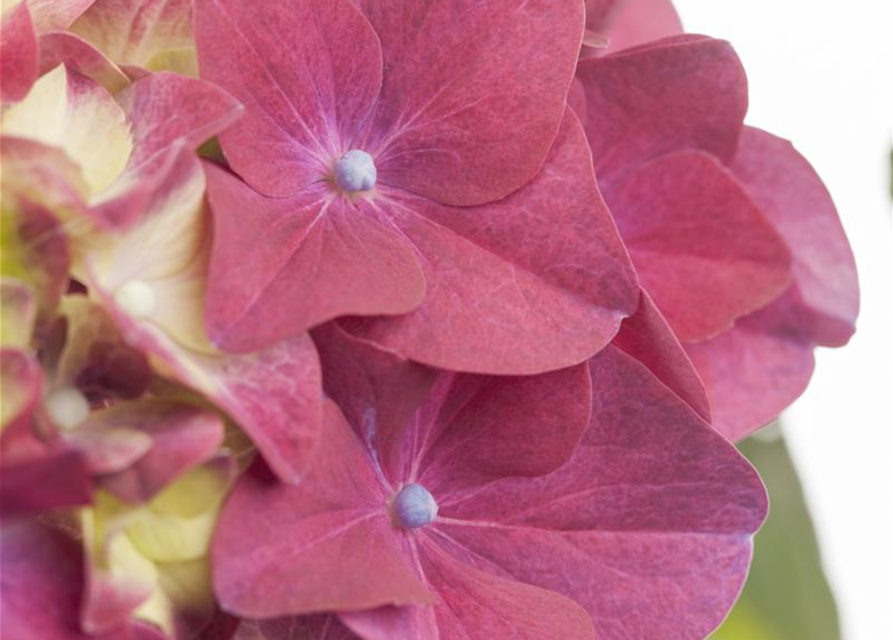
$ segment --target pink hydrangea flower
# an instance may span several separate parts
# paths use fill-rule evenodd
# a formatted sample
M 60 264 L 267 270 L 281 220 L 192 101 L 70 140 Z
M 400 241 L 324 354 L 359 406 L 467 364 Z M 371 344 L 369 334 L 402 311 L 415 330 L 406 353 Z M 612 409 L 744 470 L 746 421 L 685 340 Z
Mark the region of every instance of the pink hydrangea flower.
M 594 184 L 589 155 L 577 118 L 564 106 L 583 32 L 582 5 L 574 1 L 351 2 L 347 0 L 243 3 L 227 0 L 201 0 L 196 3 L 195 25 L 202 77 L 221 85 L 246 105 L 246 115 L 220 136 L 223 148 L 234 174 L 209 167 L 209 195 L 215 219 L 215 242 L 211 257 L 207 318 L 210 337 L 221 348 L 247 351 L 339 316 L 367 316 L 347 321 L 351 331 L 415 360 L 454 369 L 496 373 L 535 373 L 578 363 L 604 347 L 636 305 L 637 287 L 623 248 Z
M 316 466 L 301 485 L 292 488 L 272 481 L 262 466 L 242 477 L 222 513 L 213 548 L 215 591 L 224 610 L 244 617 L 263 618 L 332 610 L 364 638 L 433 637 L 484 639 L 663 638 L 669 628 L 676 638 L 702 638 L 720 622 L 738 594 L 749 564 L 752 534 L 765 516 L 766 499 L 760 480 L 747 462 L 643 363 L 612 345 L 587 363 L 556 372 L 523 378 L 503 378 L 438 372 L 378 350 L 330 326 L 315 333 L 327 375 L 327 391 L 344 412 L 329 402 Z
M 858 308 L 858 288 L 853 257 L 829 194 L 812 168 L 788 142 L 742 123 L 747 107 L 746 77 L 738 59 L 727 42 L 687 34 L 580 62 L 573 103 L 586 128 L 601 189 L 616 220 L 641 281 L 687 349 L 707 387 L 714 410 L 714 425 L 730 438 L 739 439 L 773 419 L 804 390 L 812 371 L 815 345 L 842 346 L 853 332 Z

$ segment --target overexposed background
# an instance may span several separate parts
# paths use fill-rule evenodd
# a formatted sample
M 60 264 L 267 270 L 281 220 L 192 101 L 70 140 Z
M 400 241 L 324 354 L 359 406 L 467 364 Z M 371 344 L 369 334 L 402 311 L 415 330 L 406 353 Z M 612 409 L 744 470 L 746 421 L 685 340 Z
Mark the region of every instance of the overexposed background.
M 856 337 L 841 350 L 818 350 L 816 373 L 809 389 L 783 416 L 783 427 L 804 484 L 822 550 L 825 568 L 839 604 L 845 640 L 883 640 L 893 638 L 893 379 L 891 375 L 891 289 L 890 145 L 893 116 L 893 4 L 887 0 L 852 0 L 846 3 L 828 0 L 674 0 L 687 30 L 730 40 L 748 71 L 750 91 L 749 122 L 792 140 L 817 169 L 833 195 L 856 256 L 862 294 L 862 306 Z

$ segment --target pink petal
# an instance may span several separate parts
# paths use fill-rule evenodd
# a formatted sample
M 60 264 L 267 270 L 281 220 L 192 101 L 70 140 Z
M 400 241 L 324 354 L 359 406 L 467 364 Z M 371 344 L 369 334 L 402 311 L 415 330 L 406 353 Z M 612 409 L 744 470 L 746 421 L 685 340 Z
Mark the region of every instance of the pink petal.
M 83 575 L 80 545 L 59 532 L 35 523 L 0 528 L 0 559 L 2 563 L 0 574 L 0 603 L 3 613 L 3 633 L 6 640 L 124 640 L 130 638 L 129 630 L 123 627 L 102 635 L 88 635 L 81 632 L 78 622 L 78 613 Z
M 614 336 L 623 317 L 632 313 L 637 305 L 638 288 L 625 251 L 593 179 L 588 150 L 577 118 L 569 111 L 543 171 L 531 183 L 499 203 L 476 208 L 452 208 L 389 189 L 382 205 L 422 256 L 428 287 L 424 302 L 415 312 L 392 318 L 351 319 L 342 323 L 353 333 L 376 342 L 408 358 L 442 368 L 494 374 L 532 374 L 576 364 L 597 352 Z M 561 197 L 563 206 L 555 208 L 555 197 Z
M 106 410 L 94 412 L 82 429 L 99 428 L 113 432 L 120 429 L 135 430 L 149 438 L 148 452 L 126 468 L 114 469 L 115 473 L 102 479 L 103 486 L 118 497 L 132 503 L 146 502 L 166 486 L 191 469 L 211 459 L 216 452 L 223 438 L 223 424 L 220 416 L 214 412 L 183 403 L 151 399 L 117 404 Z
M 241 115 L 242 107 L 232 97 L 211 83 L 168 72 L 159 72 L 145 77 L 123 91 L 117 98 L 127 114 L 133 137 L 133 151 L 122 174 L 110 189 L 112 195 L 96 208 L 95 215 L 102 224 L 120 228 L 131 226 L 151 209 L 154 199 L 171 188 L 165 183 L 179 180 L 179 174 L 188 172 L 187 165 L 195 162 L 193 150 L 202 143 L 225 129 Z
M 362 442 L 373 456 L 373 460 L 392 481 L 397 481 L 408 456 L 403 450 L 404 436 L 414 414 L 429 392 L 438 374 L 433 369 L 414 363 L 352 336 L 330 322 L 312 333 L 325 374 L 324 383 L 326 394 L 335 401 Z
M 131 170 L 179 140 L 183 140 L 186 146 L 193 149 L 208 139 L 225 130 L 242 115 L 243 107 L 230 95 L 211 83 L 168 72 L 158 72 L 150 75 L 135 83 L 117 98 L 131 121 L 134 140 L 134 153 L 129 162 Z
M 337 195 L 333 198 L 321 189 L 308 190 L 288 199 L 268 199 L 223 170 L 206 163 L 210 203 L 214 214 L 215 229 L 208 288 L 206 316 L 210 337 L 225 349 L 244 352 L 304 331 L 327 320 L 345 314 L 404 314 L 418 306 L 424 296 L 425 280 L 414 248 L 391 224 L 366 201 L 351 202 Z
M 71 31 L 89 42 L 120 65 L 151 66 L 154 57 L 167 51 L 185 49 L 194 46 L 192 31 L 192 0 L 99 0 L 72 25 Z
M 711 406 L 703 383 L 691 361 L 674 333 L 649 296 L 643 290 L 638 311 L 634 315 L 626 319 L 612 344 L 642 363 L 662 382 L 686 402 L 706 421 L 711 422 Z
M 82 454 L 91 473 L 95 475 L 118 472 L 133 464 L 148 452 L 152 446 L 152 438 L 137 430 L 126 428 L 105 429 L 102 423 L 102 410 L 92 412 L 90 421 L 79 426 L 69 434 L 64 435 L 66 443 Z
M 368 640 L 409 640 L 417 638 L 461 638 L 471 640 L 586 640 L 595 638 L 591 619 L 585 610 L 571 600 L 557 593 L 485 572 L 455 559 L 437 545 L 429 543 L 421 547 L 421 567 L 441 598 L 434 608 L 423 610 L 419 607 L 388 608 L 367 612 L 356 612 L 344 616 L 346 623 Z
M 731 168 L 766 217 L 789 244 L 793 258 L 794 280 L 799 292 L 806 328 L 815 342 L 829 346 L 840 346 L 846 343 L 855 329 L 854 325 L 859 307 L 859 293 L 854 258 L 829 193 L 813 169 L 788 141 L 752 127 L 745 127 L 740 146 Z
M 411 438 L 418 441 L 411 480 L 419 482 L 435 494 L 442 497 L 481 486 L 504 477 L 533 477 L 547 474 L 561 467 L 574 453 L 589 422 L 591 387 L 587 366 L 582 364 L 565 370 L 528 377 L 443 376 L 419 414 L 435 418 L 432 425 Z M 416 428 L 422 427 L 428 420 L 422 418 L 413 422 Z
M 195 27 L 202 76 L 220 85 L 246 105 L 246 116 L 220 138 L 230 166 L 258 191 L 271 196 L 290 196 L 327 176 L 333 162 L 348 150 L 359 126 L 363 123 L 373 105 L 381 84 L 381 55 L 379 42 L 368 22 L 350 0 L 297 0 L 284 4 L 276 0 L 260 0 L 247 4 L 238 0 L 196 0 Z
M 814 368 L 813 343 L 802 331 L 809 321 L 803 317 L 804 305 L 796 288 L 792 288 L 789 292 L 767 307 L 738 321 L 733 329 L 705 342 L 685 346 L 704 382 L 714 409 L 714 427 L 733 442 L 739 440 L 772 421 L 806 389 Z
M 329 614 L 320 614 L 297 617 L 290 617 L 265 620 L 241 620 L 232 640 L 360 640 L 358 636 L 340 622 L 336 616 Z
M 3 347 L 0 351 L 0 377 L 3 391 L 3 405 L 0 411 L 0 425 L 4 436 L 30 428 L 35 408 L 40 397 L 42 382 L 42 372 L 38 361 L 23 349 Z
M 40 454 L 11 462 L 5 461 L 1 469 L 3 481 L 0 485 L 0 512 L 4 520 L 36 515 L 55 508 L 81 506 L 90 503 L 92 495 L 89 470 L 86 462 L 79 452 L 69 449 L 53 447 Z
M 321 384 L 318 359 L 312 342 L 306 334 L 275 344 L 260 351 L 242 355 L 205 355 L 179 347 L 166 335 L 156 329 L 140 324 L 116 309 L 113 313 L 129 343 L 162 359 L 170 369 L 170 374 L 181 382 L 203 393 L 225 411 L 242 427 L 275 472 L 284 482 L 298 482 L 311 459 L 321 425 L 319 388 Z
M 100 305 L 83 296 L 71 295 L 64 299 L 60 309 L 65 325 L 65 344 L 54 366 L 53 387 L 68 385 L 74 386 L 85 395 L 91 404 L 102 406 L 116 400 L 137 398 L 147 391 L 154 376 L 146 356 L 124 342 L 113 320 Z
M 130 81 L 120 68 L 100 51 L 78 36 L 64 31 L 48 32 L 40 38 L 40 71 L 41 75 L 64 63 L 70 68 L 98 82 L 112 94 L 117 93 L 128 85 Z
M 592 615 L 597 637 L 605 639 L 663 640 L 669 628 L 679 640 L 703 638 L 719 624 L 737 596 L 747 572 L 751 551 L 751 536 L 760 526 L 767 510 L 765 491 L 755 471 L 725 440 L 640 364 L 611 346 L 589 362 L 594 387 L 592 422 L 572 460 L 558 471 L 538 480 L 506 478 L 456 502 L 443 500 L 431 534 L 452 545 L 455 553 L 470 553 L 478 565 L 565 595 L 582 605 Z
M 683 30 L 679 16 L 670 0 L 621 0 L 618 7 L 611 16 L 610 23 L 604 31 L 609 38 L 608 52 L 615 51 L 642 44 L 670 36 L 681 34 Z
M 667 152 L 698 148 L 728 162 L 734 154 L 747 106 L 747 83 L 741 63 L 728 43 L 701 36 L 679 36 L 619 52 L 609 56 L 581 61 L 576 74 L 583 85 L 587 101 L 587 116 L 584 125 L 591 146 L 600 185 L 604 187 L 617 176 Z
M 39 61 L 39 53 L 37 37 L 29 8 L 26 2 L 22 2 L 2 15 L 2 29 L 0 29 L 0 101 L 4 104 L 17 101 L 24 98 L 37 78 Z
M 32 14 L 36 28 L 39 34 L 44 34 L 50 31 L 66 29 L 97 0 L 25 0 Z M 101 0 L 106 3 L 109 0 Z
M 0 277 L 0 320 L 2 324 L 0 328 L 0 343 L 6 348 L 24 349 L 30 345 L 35 326 L 37 306 L 33 289 L 22 281 L 15 278 L 4 275 Z
M 327 402 L 325 427 L 317 450 L 316 465 L 298 487 L 274 483 L 257 468 L 242 477 L 223 509 L 213 543 L 214 585 L 218 599 L 225 611 L 249 617 L 270 617 L 326 610 L 352 610 L 392 603 L 430 602 L 430 595 L 406 560 L 402 542 L 398 539 L 387 512 L 385 488 L 375 473 L 363 448 L 336 406 Z
M 583 16 L 580 2 L 493 0 L 483 3 L 468 0 L 409 3 L 399 0 L 363 0 L 360 5 L 380 38 L 385 71 L 377 108 L 360 145 L 375 156 L 381 182 L 451 205 L 476 205 L 499 199 L 522 187 L 539 172 L 560 126 L 582 36 Z
M 10 225 L 3 230 L 12 237 L 5 238 L 4 242 L 11 242 L 15 248 L 8 256 L 12 263 L 13 274 L 25 278 L 36 294 L 37 309 L 36 330 L 41 332 L 51 320 L 60 298 L 67 288 L 69 280 L 68 272 L 71 259 L 68 238 L 60 221 L 46 208 L 26 198 L 17 198 L 13 196 L 3 213 Z
M 669 154 L 629 172 L 606 191 L 606 199 L 615 217 L 644 287 L 664 314 L 680 340 L 690 342 L 709 338 L 731 327 L 736 318 L 763 307 L 777 297 L 791 283 L 790 254 L 784 242 L 732 175 L 710 156 L 702 152 L 691 151 Z

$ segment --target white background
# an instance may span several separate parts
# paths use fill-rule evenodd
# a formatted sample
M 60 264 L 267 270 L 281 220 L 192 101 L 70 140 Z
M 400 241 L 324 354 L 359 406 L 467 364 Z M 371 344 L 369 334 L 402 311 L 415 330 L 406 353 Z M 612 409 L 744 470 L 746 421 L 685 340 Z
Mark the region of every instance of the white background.
M 784 416 L 784 429 L 802 477 L 816 523 L 827 572 L 837 597 L 846 640 L 893 640 L 893 421 L 891 407 L 891 253 L 890 152 L 893 105 L 893 11 L 888 0 L 675 0 L 687 31 L 725 38 L 735 46 L 748 72 L 750 91 L 749 122 L 792 140 L 817 169 L 834 197 L 857 258 L 862 296 L 862 307 L 856 336 L 845 349 L 819 351 L 816 373 L 809 389 Z

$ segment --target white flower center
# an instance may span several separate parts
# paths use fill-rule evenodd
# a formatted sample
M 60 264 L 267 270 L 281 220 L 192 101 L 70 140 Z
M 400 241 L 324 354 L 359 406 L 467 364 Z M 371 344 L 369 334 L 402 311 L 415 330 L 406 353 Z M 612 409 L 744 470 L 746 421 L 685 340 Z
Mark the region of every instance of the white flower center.
M 337 161 L 334 168 L 334 178 L 337 185 L 342 189 L 349 192 L 368 191 L 376 185 L 377 171 L 373 159 L 367 152 L 356 149 L 348 152 Z
M 139 319 L 143 319 L 151 316 L 155 309 L 156 301 L 154 292 L 150 286 L 141 280 L 132 280 L 118 288 L 114 293 L 114 300 L 118 307 L 133 318 Z
M 44 399 L 44 406 L 51 420 L 60 430 L 67 431 L 73 429 L 85 421 L 90 413 L 89 403 L 85 396 L 77 389 L 71 386 L 57 388 Z
M 429 524 L 436 518 L 438 510 L 437 502 L 426 488 L 418 484 L 408 484 L 399 491 L 395 497 L 392 504 L 393 517 L 397 525 L 410 529 L 419 528 Z

